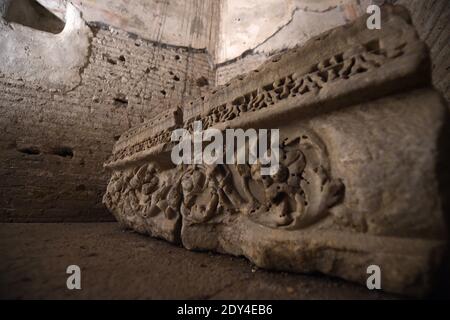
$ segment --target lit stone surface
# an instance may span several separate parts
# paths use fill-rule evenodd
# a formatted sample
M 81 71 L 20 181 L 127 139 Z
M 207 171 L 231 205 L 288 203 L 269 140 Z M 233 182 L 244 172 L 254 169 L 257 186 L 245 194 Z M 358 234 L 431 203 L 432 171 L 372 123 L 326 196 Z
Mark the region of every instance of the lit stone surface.
M 383 290 L 420 296 L 430 290 L 446 245 L 446 228 L 442 190 L 448 181 L 440 166 L 446 157 L 443 137 L 449 112 L 438 95 L 430 86 L 430 67 L 426 46 L 419 39 L 402 8 L 389 7 L 383 14 L 383 27 L 380 31 L 367 30 L 365 17 L 348 26 L 335 29 L 310 40 L 301 48 L 293 49 L 266 62 L 259 70 L 237 78 L 211 92 L 207 97 L 181 109 L 172 109 L 152 120 L 132 129 L 121 136 L 105 166 L 113 172 L 103 201 L 120 223 L 139 232 L 184 245 L 187 249 L 208 250 L 245 256 L 260 267 L 300 272 L 319 272 L 366 284 L 368 266 L 373 264 L 381 266 Z M 279 128 L 282 144 L 280 173 L 264 180 L 253 166 L 218 165 L 174 166 L 170 160 L 170 151 L 174 145 L 169 139 L 174 128 L 192 129 L 192 122 L 202 120 L 205 128 Z

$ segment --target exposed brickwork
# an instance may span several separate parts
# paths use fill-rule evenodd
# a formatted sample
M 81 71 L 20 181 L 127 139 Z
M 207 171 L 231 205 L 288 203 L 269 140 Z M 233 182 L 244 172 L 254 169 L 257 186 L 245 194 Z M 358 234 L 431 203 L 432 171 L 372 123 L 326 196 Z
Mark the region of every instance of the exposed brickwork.
M 81 84 L 70 92 L 62 92 L 34 86 L 19 79 L 12 79 L 0 74 L 0 195 L 0 221 L 88 221 L 111 220 L 111 216 L 100 202 L 107 183 L 107 175 L 102 166 L 119 135 L 128 129 L 152 117 L 169 107 L 182 105 L 188 97 L 200 95 L 209 87 L 205 83 L 205 78 L 210 86 L 215 84 L 207 53 L 189 51 L 183 48 L 162 47 L 118 31 L 95 28 L 89 63 L 83 71 Z

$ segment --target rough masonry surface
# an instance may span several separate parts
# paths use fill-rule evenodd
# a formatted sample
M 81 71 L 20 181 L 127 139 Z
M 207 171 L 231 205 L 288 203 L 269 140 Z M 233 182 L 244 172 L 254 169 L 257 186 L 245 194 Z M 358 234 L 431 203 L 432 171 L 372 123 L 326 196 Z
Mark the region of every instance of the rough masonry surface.
M 381 267 L 383 288 L 388 291 L 421 296 L 430 291 L 446 247 L 447 229 L 442 192 L 445 174 L 439 171 L 444 149 L 442 137 L 447 124 L 448 111 L 441 98 L 430 86 L 430 63 L 426 46 L 418 37 L 407 14 L 399 7 L 388 7 L 383 13 L 383 29 L 376 31 L 366 29 L 366 16 L 347 26 L 332 30 L 308 41 L 305 45 L 275 57 L 259 68 L 211 91 L 209 95 L 182 108 L 174 108 L 124 133 L 117 142 L 105 166 L 113 172 L 103 201 L 121 224 L 142 233 L 181 244 L 188 249 L 207 250 L 245 256 L 260 267 L 299 272 L 320 272 L 365 284 L 368 266 L 374 264 Z M 260 177 L 258 165 L 173 165 L 170 160 L 172 130 L 182 127 L 192 132 L 194 121 L 202 120 L 204 128 L 280 128 L 281 166 L 275 176 Z

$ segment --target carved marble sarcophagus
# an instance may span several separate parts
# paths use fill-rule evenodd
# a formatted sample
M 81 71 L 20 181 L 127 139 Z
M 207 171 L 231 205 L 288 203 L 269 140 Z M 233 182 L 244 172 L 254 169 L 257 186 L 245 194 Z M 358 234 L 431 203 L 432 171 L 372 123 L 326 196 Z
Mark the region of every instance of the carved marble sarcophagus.
M 447 227 L 444 214 L 445 198 L 442 194 L 446 180 L 441 163 L 446 149 L 444 137 L 448 110 L 430 84 L 430 63 L 426 47 L 419 39 L 402 8 L 392 7 L 382 12 L 382 30 L 367 30 L 365 17 L 350 25 L 335 29 L 309 41 L 305 46 L 288 51 L 267 62 L 259 69 L 236 79 L 183 108 L 175 108 L 146 123 L 123 134 L 115 146 L 111 157 L 104 165 L 113 172 L 103 201 L 123 226 L 182 245 L 188 249 L 207 250 L 244 256 L 260 267 L 297 272 L 319 272 L 366 284 L 368 266 L 375 265 L 381 268 L 382 288 L 388 291 L 417 295 L 428 293 L 446 250 Z M 268 176 L 258 174 L 258 165 L 202 164 L 176 165 L 171 161 L 171 151 L 175 144 L 170 138 L 174 129 L 183 128 L 191 131 L 195 121 L 202 121 L 203 128 L 280 129 L 280 166 L 275 174 Z

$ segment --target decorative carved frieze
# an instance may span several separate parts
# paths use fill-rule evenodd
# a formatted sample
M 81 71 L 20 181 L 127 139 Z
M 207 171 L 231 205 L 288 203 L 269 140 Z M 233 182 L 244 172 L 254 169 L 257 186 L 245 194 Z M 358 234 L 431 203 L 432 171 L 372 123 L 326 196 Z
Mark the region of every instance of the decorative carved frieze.
M 383 288 L 389 291 L 412 294 L 424 294 L 430 290 L 434 271 L 438 266 L 446 245 L 447 227 L 445 223 L 440 181 L 436 173 L 447 111 L 439 97 L 429 86 L 429 61 L 426 48 L 418 38 L 401 8 L 391 7 L 383 12 L 383 29 L 367 30 L 364 18 L 351 25 L 335 29 L 312 40 L 303 47 L 290 50 L 274 58 L 258 70 L 237 78 L 183 109 L 177 108 L 124 134 L 119 140 L 105 166 L 113 171 L 103 202 L 122 224 L 139 232 L 183 244 L 187 249 L 208 250 L 245 256 L 260 267 L 301 272 L 316 271 L 363 283 L 367 277 L 366 268 L 372 264 L 382 267 Z M 265 176 L 260 173 L 261 164 L 173 164 L 169 156 L 174 144 L 171 140 L 172 131 L 181 127 L 192 133 L 194 121 L 202 121 L 203 129 L 252 128 L 280 129 L 279 167 L 273 175 Z

